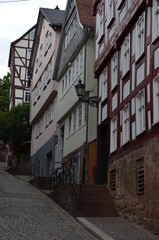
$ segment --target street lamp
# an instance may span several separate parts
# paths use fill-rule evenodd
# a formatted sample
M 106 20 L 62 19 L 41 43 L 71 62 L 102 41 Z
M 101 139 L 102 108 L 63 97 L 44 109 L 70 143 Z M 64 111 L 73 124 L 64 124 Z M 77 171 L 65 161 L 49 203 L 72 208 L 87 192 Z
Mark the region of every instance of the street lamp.
M 86 103 L 86 142 L 84 143 L 83 158 L 82 175 L 82 182 L 84 185 L 85 181 L 85 175 L 86 161 L 88 158 L 88 120 L 89 108 L 89 104 L 92 107 L 96 107 L 97 109 L 98 105 L 98 100 L 97 96 L 88 97 L 87 99 L 83 99 L 83 97 L 84 97 L 86 93 L 85 88 L 85 84 L 83 84 L 81 79 L 79 79 L 77 85 L 74 85 L 76 91 L 77 97 L 78 95 L 79 100 Z
M 89 97 L 85 100 L 81 98 L 85 95 L 86 92 L 85 89 L 85 84 L 83 84 L 81 79 L 79 79 L 77 85 L 75 85 L 75 87 L 76 93 L 80 101 L 87 102 L 90 106 L 94 107 L 98 107 L 98 101 L 97 96 L 96 96 Z

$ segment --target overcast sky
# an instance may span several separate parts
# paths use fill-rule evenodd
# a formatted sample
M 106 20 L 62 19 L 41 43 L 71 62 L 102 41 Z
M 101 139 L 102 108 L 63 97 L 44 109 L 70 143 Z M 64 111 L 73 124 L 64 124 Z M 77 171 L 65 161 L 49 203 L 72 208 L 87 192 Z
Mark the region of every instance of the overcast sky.
M 9 54 L 10 48 L 10 44 L 14 41 L 20 37 L 32 27 L 37 21 L 39 10 L 40 7 L 49 8 L 54 8 L 58 5 L 61 10 L 65 10 L 67 0 L 32 0 L 21 2 L 17 2 L 11 3 L 12 0 L 0 0 L 0 78 L 3 78 L 4 74 L 5 76 L 9 70 L 8 65 Z M 4 2 L 6 3 L 1 3 Z

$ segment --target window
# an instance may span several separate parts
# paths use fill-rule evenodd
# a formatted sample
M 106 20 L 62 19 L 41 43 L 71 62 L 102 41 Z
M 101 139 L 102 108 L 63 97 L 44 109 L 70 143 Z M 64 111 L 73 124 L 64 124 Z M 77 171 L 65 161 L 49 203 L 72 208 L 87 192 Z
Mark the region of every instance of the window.
M 72 14 L 72 21 L 68 23 L 70 24 L 67 26 L 66 25 L 65 32 L 65 36 L 64 45 L 64 49 L 67 49 L 68 45 L 70 44 L 71 40 L 76 32 L 77 30 L 77 16 L 75 12 Z
M 42 63 L 42 51 L 43 45 L 41 45 L 39 53 L 39 67 Z
M 29 38 L 30 40 L 34 40 L 35 30 L 34 28 L 29 34 Z
M 48 48 L 48 33 L 49 35 L 48 31 L 45 36 L 45 56 L 47 54 Z
M 36 66 L 35 73 L 38 71 L 38 57 L 36 60 L 35 68 Z
M 136 170 L 137 168 L 136 173 L 136 185 L 137 195 L 143 195 L 144 193 L 144 160 L 143 158 L 138 160 L 137 159 L 136 166 Z
M 153 24 L 152 31 L 152 40 L 154 41 L 159 35 L 159 2 L 155 0 L 153 0 L 153 4 L 152 17 L 152 26 Z
M 76 109 L 73 113 L 73 132 L 77 131 L 76 130 Z
M 82 104 L 80 104 L 78 108 L 78 127 L 80 128 L 82 125 Z
M 118 71 L 118 53 L 117 53 L 115 54 L 114 54 L 113 58 L 111 60 L 111 90 L 117 85 L 117 81 L 118 73 L 117 75 Z
M 154 78 L 153 83 L 153 122 L 154 124 L 158 122 L 159 122 L 159 74 Z
M 117 101 L 118 101 L 117 97 L 117 93 L 115 93 L 112 97 L 112 111 L 114 111 L 117 107 Z
M 136 97 L 136 134 L 138 135 L 144 131 L 145 129 L 145 93 L 143 88 L 141 91 L 140 90 Z
M 53 115 L 54 107 L 54 103 L 52 102 L 50 106 L 50 122 L 54 121 L 53 120 Z
M 44 84 L 43 88 L 45 89 L 47 85 L 48 79 L 48 72 L 47 68 L 44 72 Z
M 24 102 L 30 102 L 30 91 L 25 91 L 24 94 Z
M 52 71 L 52 63 L 51 61 L 48 65 L 48 84 L 51 79 Z
M 49 49 L 50 48 L 52 44 L 52 32 L 50 32 L 49 35 L 48 44 Z
M 50 107 L 48 107 L 46 111 L 46 126 L 47 128 L 50 122 Z
M 40 78 L 37 84 L 37 99 L 39 99 L 41 95 L 41 78 Z
M 128 104 L 124 107 L 123 112 L 123 120 L 122 127 L 122 131 L 123 135 L 122 133 L 123 139 L 122 137 L 123 141 L 123 145 L 129 141 L 130 139 L 130 119 L 129 121 L 130 117 L 129 104 Z
M 110 151 L 111 153 L 115 151 L 117 148 L 117 116 L 114 116 L 111 120 L 111 138 Z
M 130 35 L 128 35 L 125 39 L 122 45 L 121 50 L 121 64 L 122 78 L 130 69 Z
M 107 68 L 105 68 L 100 77 L 101 79 L 101 84 L 102 84 L 101 89 L 102 93 L 101 91 L 102 102 L 103 101 L 107 98 L 107 86 L 108 82 L 107 79 L 108 81 L 107 77 L 108 79 L 107 72 Z
M 103 5 L 104 4 L 102 4 L 99 9 L 97 13 L 96 20 L 97 18 L 96 23 L 96 30 L 97 38 L 97 42 L 100 43 L 101 38 L 103 35 L 103 26 L 104 28 L 103 23 L 104 18 L 103 20 L 104 17 L 103 10 L 104 12 Z
M 107 14 L 107 27 L 109 27 L 109 25 L 113 19 L 114 17 L 114 1 L 112 0 L 105 0 L 105 10 Z
M 70 115 L 69 117 L 69 121 L 68 125 L 69 123 L 68 130 L 68 136 L 70 136 L 72 132 L 72 115 Z
M 144 48 L 145 36 L 145 13 L 141 16 L 140 16 L 138 21 L 136 25 L 136 61 L 141 57 L 144 52 Z
M 33 91 L 34 95 L 34 98 L 33 105 L 35 105 L 37 101 L 37 87 L 35 87 Z
M 30 59 L 31 55 L 31 49 L 27 49 L 27 59 Z

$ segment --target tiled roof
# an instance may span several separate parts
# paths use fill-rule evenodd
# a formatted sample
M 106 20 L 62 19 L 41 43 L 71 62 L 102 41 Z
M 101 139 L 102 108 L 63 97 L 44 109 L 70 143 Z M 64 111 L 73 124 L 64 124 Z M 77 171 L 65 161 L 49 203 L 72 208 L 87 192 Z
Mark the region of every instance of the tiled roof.
M 65 14 L 65 11 L 63 10 L 56 9 L 40 8 L 41 11 L 44 16 L 50 23 L 51 24 L 58 26 L 62 26 Z
M 76 0 L 77 5 L 80 19 L 81 23 L 85 26 L 90 27 L 94 27 L 95 25 L 95 17 L 93 15 L 93 0 Z

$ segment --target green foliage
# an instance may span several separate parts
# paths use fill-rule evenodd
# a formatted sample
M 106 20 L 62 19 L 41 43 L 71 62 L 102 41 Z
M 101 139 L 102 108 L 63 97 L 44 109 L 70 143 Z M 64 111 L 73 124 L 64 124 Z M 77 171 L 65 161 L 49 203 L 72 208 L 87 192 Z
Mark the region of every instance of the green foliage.
M 23 148 L 25 142 L 30 141 L 31 137 L 31 128 L 29 125 L 29 117 L 30 105 L 25 103 L 21 104 L 20 104 L 15 107 L 13 107 L 10 111 L 6 112 L 0 112 L 0 139 L 2 139 L 2 140 L 13 148 L 15 154 L 17 154 L 25 150 L 24 147 Z M 23 120 L 24 122 L 24 117 L 28 124 L 25 124 L 24 126 Z
M 0 111 L 3 111 L 4 112 L 9 110 L 9 96 L 10 82 L 9 84 L 10 80 L 10 73 L 6 73 L 8 74 L 4 76 L 3 79 L 0 79 Z

